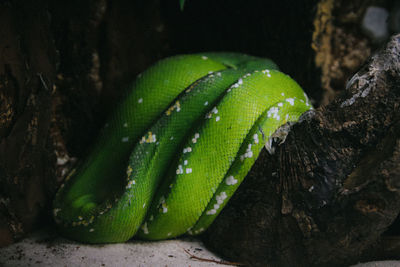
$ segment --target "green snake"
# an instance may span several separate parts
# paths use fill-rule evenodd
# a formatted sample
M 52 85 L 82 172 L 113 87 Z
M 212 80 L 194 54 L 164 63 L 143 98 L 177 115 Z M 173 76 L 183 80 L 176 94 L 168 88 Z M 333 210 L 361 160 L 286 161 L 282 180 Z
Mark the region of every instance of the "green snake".
M 237 53 L 203 53 L 174 56 L 160 61 L 138 76 L 123 99 L 102 130 L 94 147 L 87 158 L 69 174 L 57 193 L 53 205 L 54 219 L 61 233 L 68 238 L 89 243 L 102 243 L 123 242 L 135 236 L 142 239 L 155 240 L 173 238 L 183 234 L 200 234 L 210 225 L 223 208 L 249 171 L 264 146 L 270 146 L 275 131 L 285 123 L 297 121 L 301 114 L 312 108 L 306 95 L 297 83 L 288 76 L 279 71 L 277 66 L 270 60 Z

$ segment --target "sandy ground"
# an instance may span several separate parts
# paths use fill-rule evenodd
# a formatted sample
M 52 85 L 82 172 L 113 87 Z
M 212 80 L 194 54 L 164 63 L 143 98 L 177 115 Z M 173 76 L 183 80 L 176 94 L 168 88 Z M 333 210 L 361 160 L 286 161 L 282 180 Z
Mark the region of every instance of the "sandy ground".
M 201 241 L 193 238 L 188 238 L 164 241 L 150 242 L 132 241 L 121 244 L 99 245 L 85 245 L 64 239 L 60 237 L 51 229 L 44 229 L 34 233 L 30 236 L 19 242 L 4 248 L 0 249 L 0 267 L 23 266 L 114 266 L 122 267 L 127 266 L 131 267 L 142 266 L 160 266 L 164 267 L 173 266 L 201 267 L 212 266 L 229 266 L 224 264 L 219 257 L 205 248 Z M 373 262 L 355 265 L 358 267 L 400 267 L 400 262 L 396 261 L 387 261 L 385 262 Z M 202 258 L 197 260 L 195 257 Z
M 121 244 L 97 245 L 85 245 L 61 238 L 53 230 L 45 229 L 35 233 L 19 242 L 4 248 L 0 249 L 0 266 L 8 267 L 15 266 L 120 266 L 122 267 L 127 266 L 131 267 L 138 266 L 190 266 L 192 267 L 223 266 L 215 262 L 221 262 L 220 258 L 205 248 L 201 241 L 191 238 L 153 242 L 132 241 Z M 204 259 L 215 261 L 211 262 L 194 259 L 191 255 Z

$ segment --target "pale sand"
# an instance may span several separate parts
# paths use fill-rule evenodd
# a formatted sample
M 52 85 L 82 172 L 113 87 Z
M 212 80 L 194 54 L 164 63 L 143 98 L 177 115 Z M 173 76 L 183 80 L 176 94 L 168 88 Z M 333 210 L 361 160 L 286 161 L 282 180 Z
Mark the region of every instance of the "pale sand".
M 219 266 L 224 266 L 218 256 L 206 249 L 201 241 L 195 238 L 184 238 L 172 240 L 152 242 L 135 241 L 119 244 L 97 245 L 86 245 L 64 239 L 60 237 L 52 229 L 44 229 L 34 233 L 21 241 L 4 248 L 0 249 L 0 267 L 25 266 L 116 266 L 120 267 L 153 266 L 171 267 L 180 266 L 194 267 Z M 372 262 L 355 265 L 352 267 L 400 267 L 400 261 L 383 261 L 379 262 Z M 201 258 L 202 260 L 192 258 L 191 255 Z

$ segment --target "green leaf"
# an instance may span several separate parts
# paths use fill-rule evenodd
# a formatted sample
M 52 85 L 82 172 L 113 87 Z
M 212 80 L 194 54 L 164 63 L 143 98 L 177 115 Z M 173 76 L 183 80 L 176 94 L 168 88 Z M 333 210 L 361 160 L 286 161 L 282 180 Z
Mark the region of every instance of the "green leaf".
M 183 11 L 184 7 L 185 0 L 180 0 L 180 7 L 181 11 Z

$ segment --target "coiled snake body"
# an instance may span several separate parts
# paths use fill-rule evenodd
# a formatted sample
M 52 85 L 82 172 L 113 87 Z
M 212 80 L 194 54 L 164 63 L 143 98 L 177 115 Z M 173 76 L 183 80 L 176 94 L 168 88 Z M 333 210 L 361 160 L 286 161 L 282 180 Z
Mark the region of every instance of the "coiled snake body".
M 137 78 L 128 94 L 113 114 L 101 133 L 98 141 L 87 159 L 69 174 L 54 200 L 54 218 L 61 232 L 67 237 L 84 242 L 93 243 L 124 242 L 136 234 L 141 238 L 153 240 L 171 238 L 187 233 L 198 234 L 204 231 L 212 222 L 227 202 L 251 168 L 263 146 L 269 143 L 274 132 L 282 125 L 290 121 L 297 121 L 301 114 L 312 108 L 305 94 L 295 81 L 279 71 L 273 61 L 235 53 L 204 53 L 171 57 L 158 62 Z

